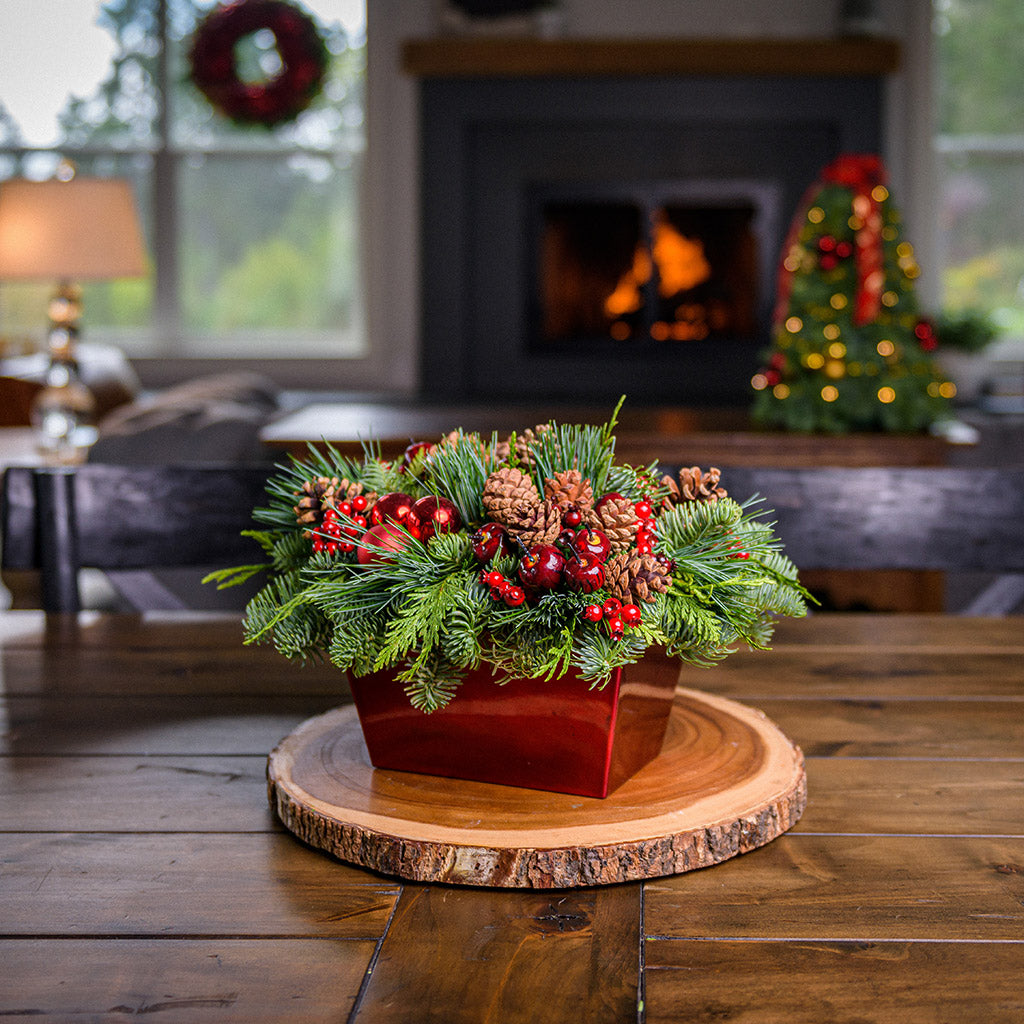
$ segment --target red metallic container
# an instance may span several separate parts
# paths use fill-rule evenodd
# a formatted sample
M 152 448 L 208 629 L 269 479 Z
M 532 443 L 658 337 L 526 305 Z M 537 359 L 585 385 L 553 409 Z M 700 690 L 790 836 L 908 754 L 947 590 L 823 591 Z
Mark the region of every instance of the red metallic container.
M 603 689 L 592 689 L 574 673 L 555 680 L 517 679 L 498 686 L 488 664 L 467 675 L 449 706 L 429 715 L 412 708 L 401 684 L 389 670 L 351 679 L 351 688 L 371 762 L 375 767 L 603 798 L 660 753 L 680 667 L 663 656 L 650 654 L 639 663 L 617 670 Z

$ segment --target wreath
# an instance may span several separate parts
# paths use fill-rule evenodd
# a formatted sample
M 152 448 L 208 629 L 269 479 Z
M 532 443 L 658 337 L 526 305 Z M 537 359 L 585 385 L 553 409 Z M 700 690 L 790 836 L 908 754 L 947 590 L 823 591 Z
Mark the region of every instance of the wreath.
M 310 15 L 286 0 L 236 0 L 211 11 L 196 29 L 189 52 L 190 79 L 216 110 L 239 124 L 255 124 L 272 127 L 292 120 L 307 107 L 320 92 L 328 65 L 328 50 L 315 21 Z M 261 30 L 270 30 L 282 65 L 278 73 L 265 82 L 246 82 L 239 77 L 235 49 L 240 40 Z

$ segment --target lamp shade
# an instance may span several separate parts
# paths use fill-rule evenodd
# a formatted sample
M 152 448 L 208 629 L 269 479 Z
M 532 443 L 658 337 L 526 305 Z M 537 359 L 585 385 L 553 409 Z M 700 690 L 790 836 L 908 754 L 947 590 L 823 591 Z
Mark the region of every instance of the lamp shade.
M 67 181 L 55 179 L 40 181 L 12 179 L 0 184 L 0 279 L 41 280 L 98 280 L 143 275 L 146 270 L 146 260 L 132 189 L 128 180 L 74 177 Z

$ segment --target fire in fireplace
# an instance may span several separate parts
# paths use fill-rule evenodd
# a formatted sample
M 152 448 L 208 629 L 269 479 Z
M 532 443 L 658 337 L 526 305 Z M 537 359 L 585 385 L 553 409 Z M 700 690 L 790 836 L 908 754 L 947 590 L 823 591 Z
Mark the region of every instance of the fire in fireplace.
M 581 344 L 613 347 L 645 345 L 670 346 L 696 341 L 755 338 L 761 332 L 771 256 L 767 234 L 773 227 L 779 200 L 770 186 L 751 183 L 728 195 L 716 194 L 714 189 L 691 183 L 638 188 L 624 192 L 621 187 L 566 195 L 565 189 L 543 190 L 534 200 L 537 242 L 529 347 L 535 351 L 570 351 Z

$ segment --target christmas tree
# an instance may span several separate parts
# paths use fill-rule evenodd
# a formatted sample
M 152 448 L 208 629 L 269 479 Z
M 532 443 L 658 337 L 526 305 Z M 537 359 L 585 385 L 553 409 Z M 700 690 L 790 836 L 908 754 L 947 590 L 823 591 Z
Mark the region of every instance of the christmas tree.
M 914 289 L 919 270 L 911 244 L 902 237 L 900 218 L 890 201 L 883 165 L 876 156 L 846 155 L 829 165 L 806 195 L 795 216 L 782 253 L 770 352 L 762 369 L 751 380 L 756 393 L 751 415 L 761 423 L 797 431 L 839 433 L 858 431 L 916 432 L 949 415 L 949 401 L 955 394 L 955 386 L 946 380 L 928 355 L 938 344 L 932 325 L 920 315 Z

